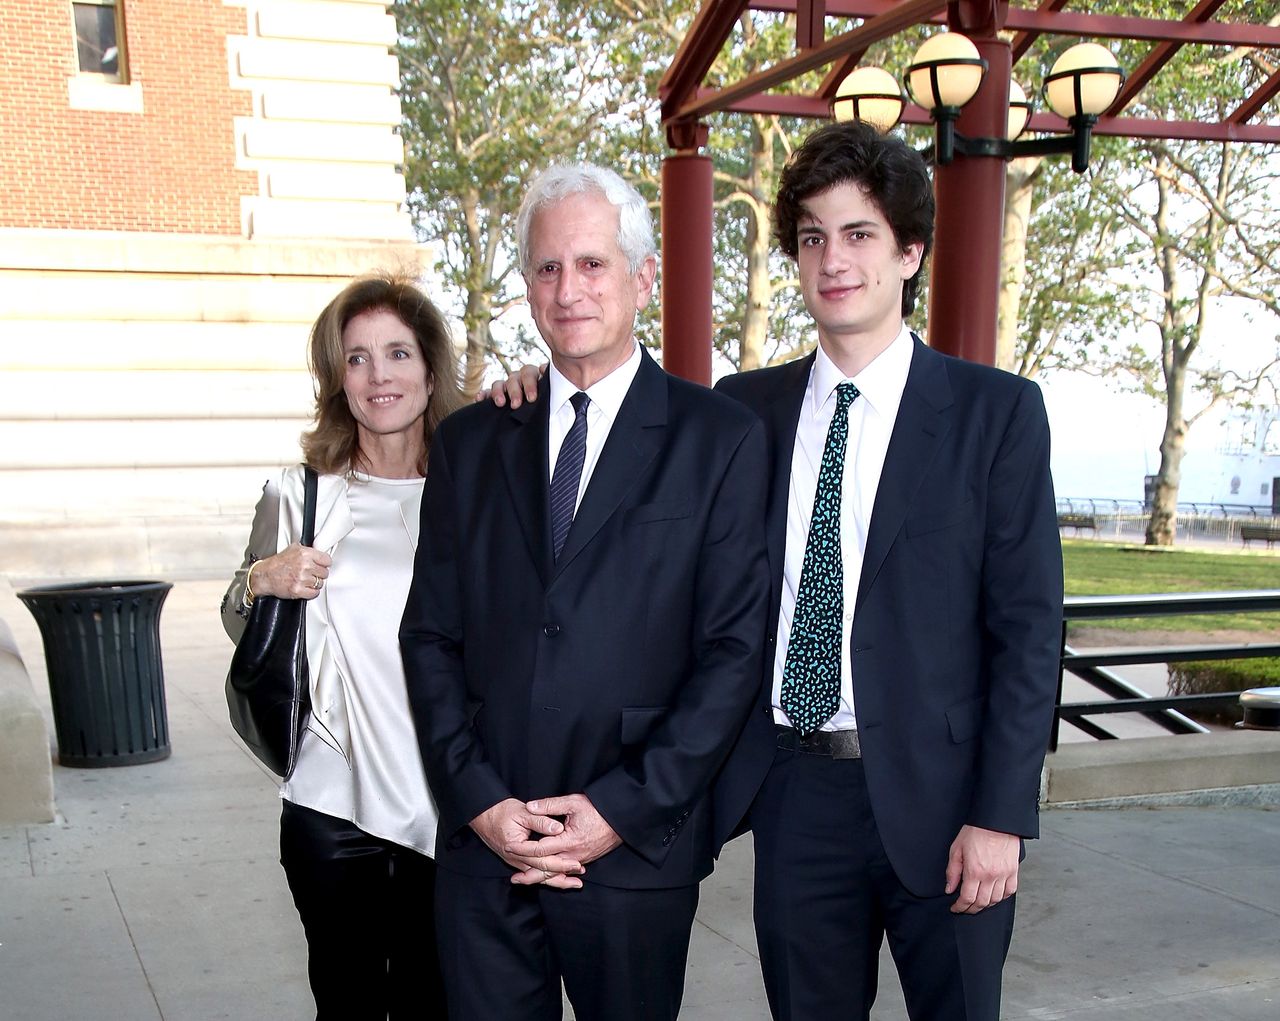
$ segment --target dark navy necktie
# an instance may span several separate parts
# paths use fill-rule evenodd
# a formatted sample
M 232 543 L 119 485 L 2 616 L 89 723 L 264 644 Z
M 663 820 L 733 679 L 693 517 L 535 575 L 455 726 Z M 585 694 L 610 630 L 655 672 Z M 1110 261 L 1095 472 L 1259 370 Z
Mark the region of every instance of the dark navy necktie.
M 575 412 L 575 419 L 561 445 L 550 486 L 551 519 L 554 557 L 558 558 L 565 541 L 573 518 L 585 459 L 587 428 L 587 409 L 589 399 L 586 393 L 578 391 L 570 399 Z
M 779 703 L 793 725 L 803 736 L 815 731 L 833 717 L 840 705 L 841 643 L 843 639 L 843 571 L 840 535 L 842 482 L 848 434 L 848 410 L 860 393 L 854 384 L 845 381 L 836 387 L 837 403 L 828 431 L 819 471 L 812 514 L 793 615 Z

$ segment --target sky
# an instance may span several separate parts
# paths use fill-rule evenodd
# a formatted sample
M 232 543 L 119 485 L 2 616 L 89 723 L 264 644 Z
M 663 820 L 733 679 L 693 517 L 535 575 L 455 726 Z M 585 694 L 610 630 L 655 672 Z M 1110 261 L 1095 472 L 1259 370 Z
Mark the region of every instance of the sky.
M 1145 396 L 1119 393 L 1105 381 L 1078 373 L 1058 372 L 1039 379 L 1050 421 L 1052 444 L 1051 461 L 1057 495 L 1061 497 L 1142 500 L 1144 475 L 1157 472 L 1159 464 L 1159 445 L 1164 425 L 1164 408 Z M 1213 453 L 1222 431 L 1215 423 L 1204 422 L 1189 430 L 1187 466 Z
M 1051 460 L 1058 497 L 1142 500 L 1144 475 L 1155 474 L 1159 467 L 1159 448 L 1164 426 L 1164 406 L 1149 397 L 1121 391 L 1115 383 L 1081 373 L 1057 372 L 1039 378 L 1050 421 L 1053 447 Z M 1193 425 L 1187 433 L 1181 501 L 1221 501 L 1270 505 L 1270 495 L 1246 491 L 1253 477 L 1280 475 L 1280 458 L 1245 469 L 1244 485 L 1236 496 L 1230 493 L 1230 478 L 1243 472 L 1224 459 L 1223 450 L 1232 434 L 1230 407 L 1216 407 Z M 1245 303 L 1219 301 L 1212 332 L 1191 365 L 1213 365 L 1245 371 L 1266 363 L 1276 347 L 1276 330 L 1269 318 L 1249 320 Z M 1190 393 L 1186 411 L 1191 412 L 1200 407 L 1200 398 Z

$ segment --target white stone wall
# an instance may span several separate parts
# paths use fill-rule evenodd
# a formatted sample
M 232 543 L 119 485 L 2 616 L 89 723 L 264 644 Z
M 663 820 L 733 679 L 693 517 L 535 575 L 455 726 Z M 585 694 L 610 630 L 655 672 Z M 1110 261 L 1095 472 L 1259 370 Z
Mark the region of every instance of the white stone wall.
M 260 238 L 308 237 L 407 240 L 412 236 L 409 217 L 400 209 L 407 193 L 402 172 L 403 144 L 399 135 L 398 62 L 389 49 L 396 41 L 394 19 L 379 0 L 249 0 L 246 36 L 229 40 L 229 71 L 232 87 L 252 90 L 253 115 L 236 121 L 237 168 L 258 171 L 261 193 L 242 200 L 245 236 Z

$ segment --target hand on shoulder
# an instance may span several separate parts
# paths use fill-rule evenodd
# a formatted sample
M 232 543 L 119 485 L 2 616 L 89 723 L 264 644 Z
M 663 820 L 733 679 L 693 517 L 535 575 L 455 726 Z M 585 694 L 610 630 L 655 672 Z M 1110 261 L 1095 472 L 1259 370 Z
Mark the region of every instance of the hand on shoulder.
M 547 371 L 549 365 L 545 363 L 540 366 L 525 365 L 509 373 L 506 379 L 493 383 L 489 388 L 481 388 L 475 395 L 475 402 L 490 400 L 499 407 L 510 406 L 513 410 L 519 408 L 525 400 L 536 402 L 538 382 Z

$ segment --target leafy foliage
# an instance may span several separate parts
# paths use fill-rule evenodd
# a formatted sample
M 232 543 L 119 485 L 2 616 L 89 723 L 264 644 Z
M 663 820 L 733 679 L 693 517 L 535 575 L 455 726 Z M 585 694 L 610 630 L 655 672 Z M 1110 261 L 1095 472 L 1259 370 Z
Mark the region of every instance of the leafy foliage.
M 523 299 L 515 264 L 512 228 L 521 197 L 533 175 L 551 162 L 590 156 L 592 142 L 637 94 L 637 86 L 613 74 L 609 59 L 616 47 L 600 23 L 578 17 L 576 6 L 545 0 L 514 0 L 496 5 L 466 3 L 459 0 L 397 0 L 394 7 L 401 39 L 398 49 L 411 212 L 424 240 L 435 243 L 444 282 L 465 296 L 463 319 L 467 334 L 467 385 L 477 386 L 487 357 L 527 354 L 533 339 L 520 333 L 506 351 L 494 343 L 492 321 Z
M 1280 659 L 1263 657 L 1236 660 L 1206 661 L 1192 661 L 1168 664 L 1168 687 L 1170 695 L 1188 695 L 1242 692 L 1252 688 L 1280 685 Z M 1188 715 L 1203 722 L 1229 725 L 1243 719 L 1243 710 L 1237 703 L 1215 709 L 1195 709 L 1186 711 Z
M 1269 148 L 1098 138 L 1090 172 L 1077 176 L 1060 159 L 1020 160 L 1010 165 L 1010 195 L 1025 199 L 1026 243 L 1007 245 L 1001 331 L 1010 334 L 1005 365 L 1029 377 L 1050 370 L 1092 371 L 1165 402 L 1169 419 L 1162 442 L 1162 506 L 1176 503 L 1180 449 L 1188 428 L 1213 402 L 1254 400 L 1273 380 L 1273 365 L 1247 366 L 1211 356 L 1214 302 L 1225 295 L 1243 298 L 1264 315 L 1280 315 L 1280 211 L 1273 199 L 1278 158 Z M 619 168 L 657 206 L 661 162 L 667 151 L 656 105 L 657 86 L 698 9 L 697 0 L 608 0 L 583 6 L 562 0 L 514 0 L 493 6 L 450 0 L 396 0 L 411 211 L 424 240 L 434 243 L 447 293 L 459 295 L 467 337 L 467 381 L 476 386 L 487 366 L 541 358 L 539 340 L 526 327 L 494 328 L 524 297 L 514 266 L 513 217 L 532 174 L 554 160 L 588 158 Z M 770 242 L 770 206 L 779 168 L 813 123 L 760 115 L 720 114 L 707 118 L 715 173 L 714 342 L 722 364 L 738 368 L 785 359 L 808 349 L 814 338 L 794 281 L 794 266 Z M 1272 54 L 1223 47 L 1186 46 L 1127 111 L 1139 116 L 1220 119 L 1225 107 L 1276 71 Z M 794 52 L 793 17 L 746 11 L 712 68 L 709 84 L 733 82 Z M 874 46 L 864 59 L 901 74 L 919 41 L 934 30 L 920 26 Z M 1059 50 L 1074 41 L 1045 35 L 1019 63 L 1014 74 L 1033 93 Z M 1169 0 L 1107 1 L 1092 6 L 1093 13 L 1181 18 L 1186 6 Z M 1273 19 L 1280 4 L 1228 0 L 1220 16 Z M 1116 43 L 1121 64 L 1135 68 L 1151 44 Z M 655 345 L 659 312 L 652 305 L 639 324 L 642 341 Z M 852 21 L 828 19 L 829 35 L 852 26 Z M 783 89 L 813 87 L 818 72 Z M 902 129 L 926 145 L 926 129 Z

